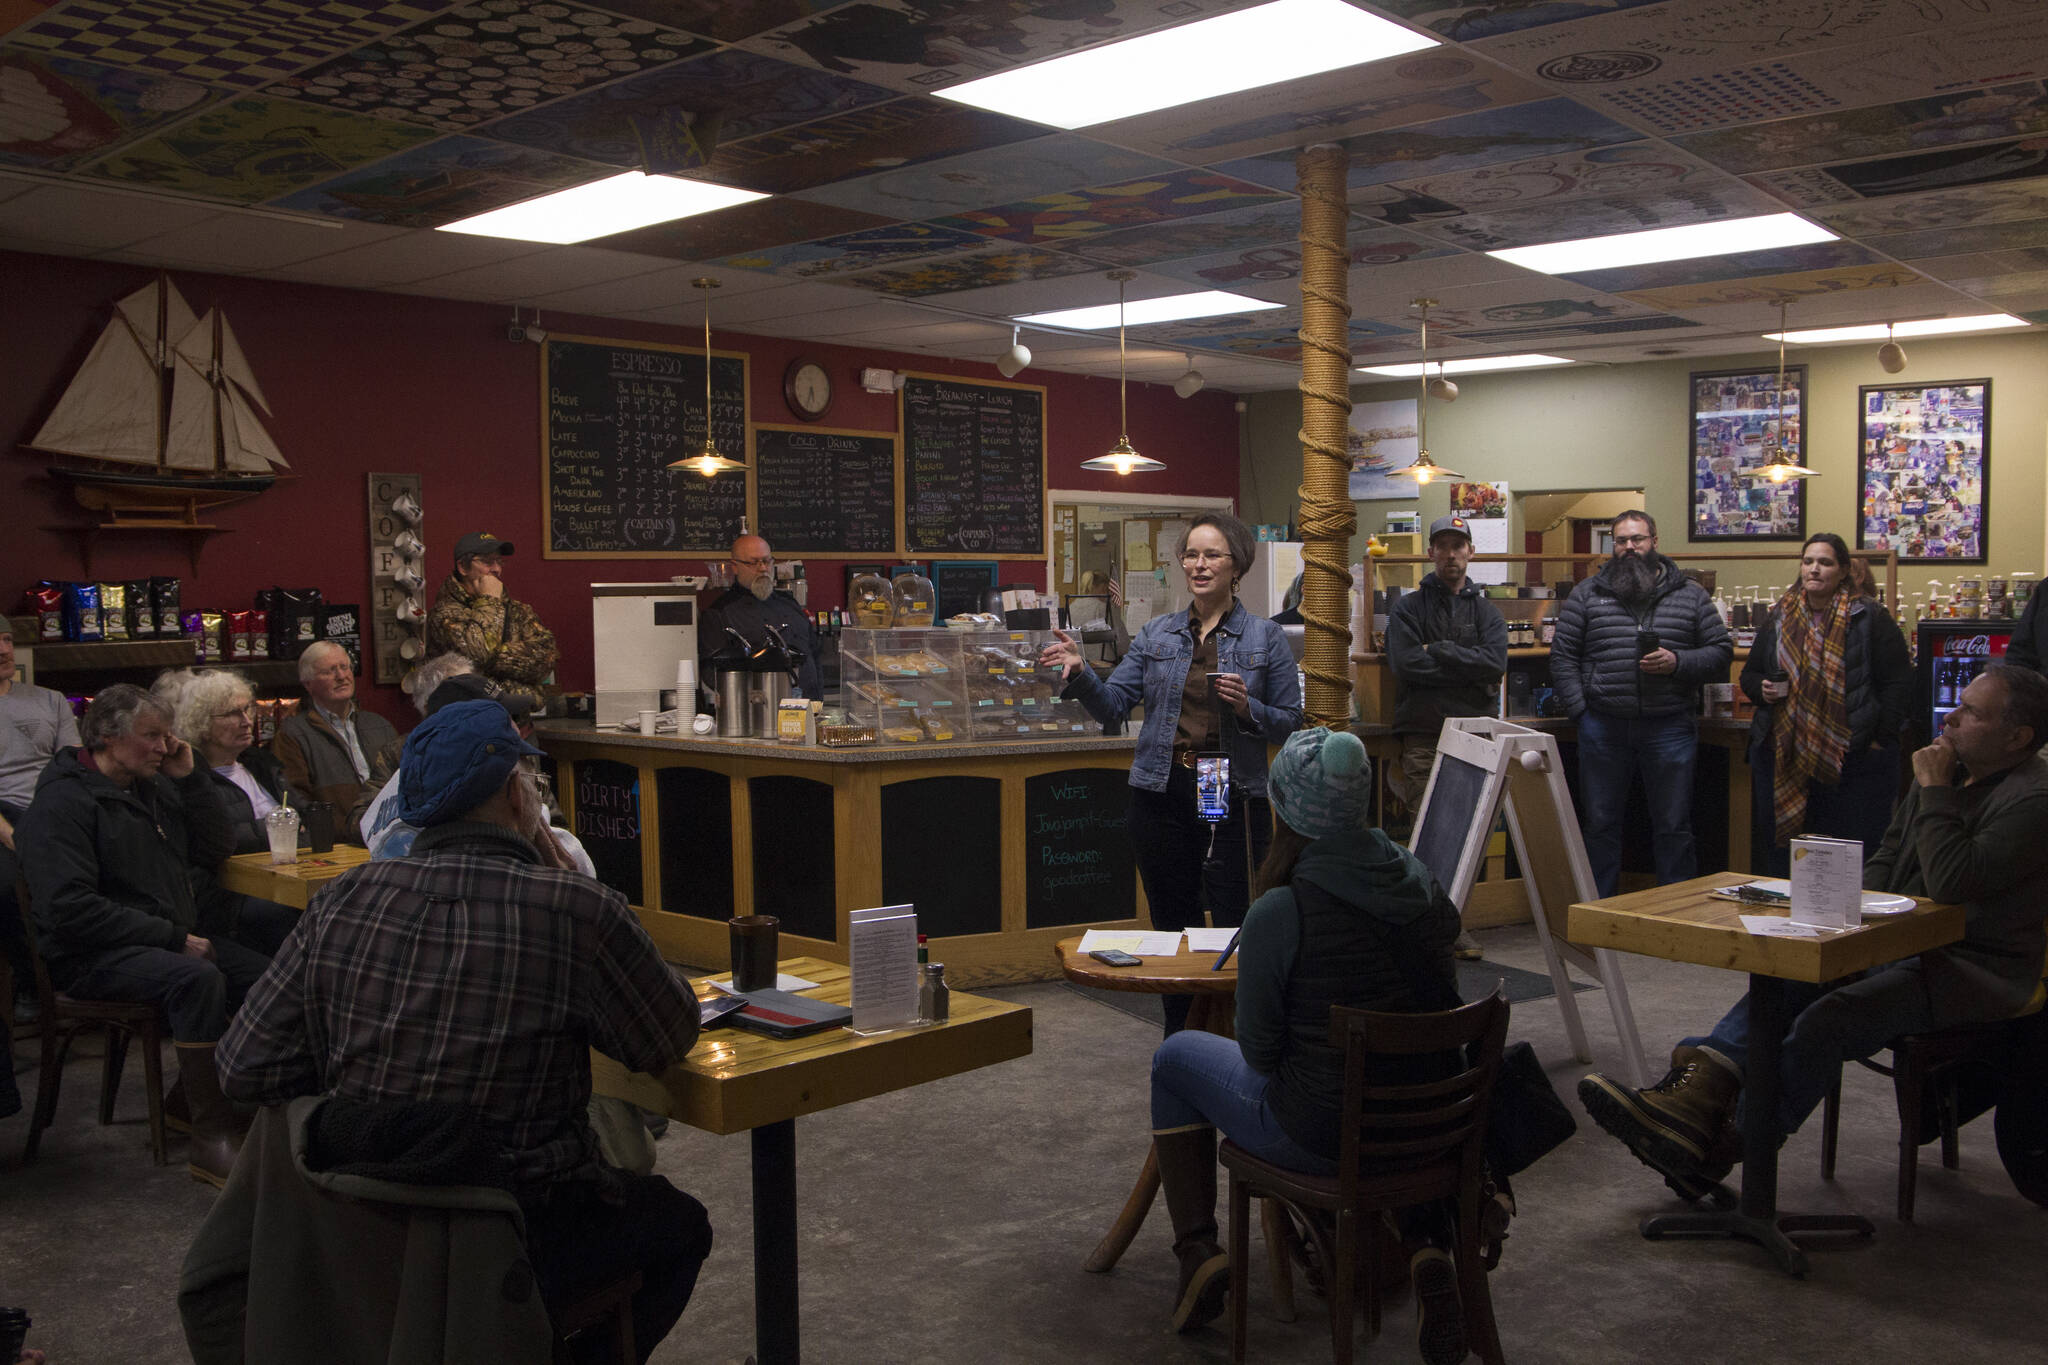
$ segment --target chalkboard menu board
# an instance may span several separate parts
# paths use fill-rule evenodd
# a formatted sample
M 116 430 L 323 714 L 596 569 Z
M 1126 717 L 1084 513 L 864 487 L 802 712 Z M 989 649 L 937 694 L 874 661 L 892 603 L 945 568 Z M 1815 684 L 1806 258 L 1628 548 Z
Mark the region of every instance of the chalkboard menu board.
M 780 554 L 893 553 L 896 548 L 896 438 L 892 435 L 828 429 L 758 426 L 754 435 L 756 513 L 751 526 Z
M 1027 778 L 1024 785 L 1025 819 L 1024 869 L 1026 927 L 1035 928 L 1129 919 L 1135 916 L 1135 861 L 1127 824 L 1129 773 L 1123 768 L 1076 768 Z
M 725 551 L 738 533 L 747 508 L 747 474 L 739 471 L 707 478 L 665 466 L 701 449 L 706 425 L 703 352 L 585 338 L 553 338 L 543 346 L 545 558 L 678 557 Z M 721 455 L 743 460 L 746 447 L 746 357 L 712 353 L 712 441 Z
M 1045 550 L 1044 391 L 1041 387 L 971 383 L 939 377 L 907 377 L 901 393 L 901 429 L 904 434 L 905 553 L 1037 558 Z
M 984 561 L 937 561 L 932 565 L 930 573 L 935 589 L 937 619 L 943 621 L 957 614 L 982 612 L 987 592 L 998 585 L 998 571 L 995 563 Z

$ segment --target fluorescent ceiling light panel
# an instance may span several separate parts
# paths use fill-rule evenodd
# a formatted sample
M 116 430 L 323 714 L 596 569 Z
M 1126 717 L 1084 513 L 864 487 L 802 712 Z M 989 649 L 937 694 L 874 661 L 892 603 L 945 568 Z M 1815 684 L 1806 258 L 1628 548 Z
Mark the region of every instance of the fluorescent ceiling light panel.
M 1203 291 L 1129 302 L 1121 310 L 1127 326 L 1148 325 L 1206 317 L 1283 308 L 1282 304 L 1219 291 Z M 1013 321 L 1020 324 L 1036 324 L 1080 330 L 1094 330 L 1118 326 L 1119 305 L 1109 304 L 1014 317 Z
M 1954 318 L 1928 319 L 1898 323 L 1889 327 L 1883 323 L 1767 334 L 1764 339 L 1799 344 L 1818 344 L 1886 339 L 1888 335 L 1899 338 L 1919 337 L 1963 333 L 2030 326 L 2024 319 L 2006 314 L 1993 314 Z
M 1276 0 L 1267 4 L 1083 50 L 930 93 L 941 98 L 1064 129 L 1074 129 L 1204 100 L 1437 46 L 1440 40 L 1412 31 L 1338 0 Z
M 1514 265 L 1552 275 L 1558 275 L 1780 248 L 1837 240 L 1837 235 L 1792 213 L 1785 213 L 1492 251 L 1488 255 Z
M 1427 367 L 1430 373 L 1450 375 L 1573 364 L 1571 359 L 1537 354 L 1524 354 L 1498 357 L 1459 359 L 1441 362 L 1429 362 Z M 1359 367 L 1360 372 L 1395 377 L 1418 377 L 1424 373 L 1425 365 L 1419 362 L 1399 365 Z
M 438 230 L 558 244 L 575 243 L 766 198 L 764 194 L 662 175 L 650 176 L 634 170 L 441 226 Z

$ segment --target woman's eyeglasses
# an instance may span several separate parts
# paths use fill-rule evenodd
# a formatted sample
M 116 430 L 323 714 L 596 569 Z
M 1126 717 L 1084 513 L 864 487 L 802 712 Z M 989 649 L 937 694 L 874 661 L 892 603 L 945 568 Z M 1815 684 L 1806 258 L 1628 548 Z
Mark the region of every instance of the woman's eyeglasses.
M 253 701 L 245 703 L 238 707 L 214 713 L 214 719 L 224 719 L 237 718 L 253 720 L 256 714 L 256 708 Z
M 1230 561 L 1232 557 L 1230 553 L 1226 552 L 1186 550 L 1182 552 L 1180 559 L 1183 564 L 1194 564 L 1203 563 L 1212 564 Z

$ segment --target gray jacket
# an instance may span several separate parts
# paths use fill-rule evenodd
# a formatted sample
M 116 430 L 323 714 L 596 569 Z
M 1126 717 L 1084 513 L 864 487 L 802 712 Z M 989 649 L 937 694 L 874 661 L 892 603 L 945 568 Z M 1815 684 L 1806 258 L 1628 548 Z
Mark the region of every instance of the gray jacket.
M 1388 619 L 1385 651 L 1398 688 L 1393 727 L 1395 734 L 1440 733 L 1445 718 L 1497 715 L 1497 691 L 1507 663 L 1507 628 L 1504 618 L 1479 585 L 1467 579 L 1455 595 L 1432 573 L 1424 577 L 1418 590 L 1401 595 Z
M 2045 927 L 2040 887 L 2048 876 L 2048 761 L 2035 754 L 1991 783 L 1984 793 L 1968 787 L 1914 787 L 1902 802 L 1876 855 L 1865 864 L 1864 885 L 1870 889 L 1923 896 L 1966 907 L 1965 938 L 1960 942 L 1897 965 L 1923 974 L 1937 1027 L 2008 1017 L 2022 1009 L 2042 982 L 2048 933 Z
M 1613 587 L 1614 560 L 1576 588 L 1559 614 L 1550 657 L 1552 686 L 1567 715 L 1576 720 L 1590 708 L 1617 717 L 1656 717 L 1697 714 L 1699 685 L 1709 681 L 1725 681 L 1734 653 L 1728 632 L 1706 592 L 1663 556 L 1655 557 L 1661 576 L 1644 602 L 1625 605 Z M 1638 666 L 1642 653 L 1636 641 L 1640 630 L 1656 631 L 1661 646 L 1677 655 L 1677 668 L 1673 674 L 1646 674 Z

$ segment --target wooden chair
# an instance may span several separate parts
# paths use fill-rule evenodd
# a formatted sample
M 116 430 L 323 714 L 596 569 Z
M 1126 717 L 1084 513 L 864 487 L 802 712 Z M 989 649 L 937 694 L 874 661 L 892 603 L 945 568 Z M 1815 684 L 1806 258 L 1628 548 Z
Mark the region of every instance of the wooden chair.
M 1508 1002 L 1499 990 L 1484 1000 L 1444 1013 L 1391 1014 L 1332 1007 L 1330 1041 L 1344 1049 L 1343 1127 L 1338 1175 L 1317 1177 L 1263 1162 L 1228 1140 L 1220 1148 L 1221 1162 L 1230 1173 L 1233 1362 L 1245 1359 L 1249 1293 L 1248 1258 L 1251 1197 L 1259 1196 L 1334 1215 L 1334 1236 L 1322 1229 L 1327 1220 L 1307 1219 L 1326 1268 L 1334 1361 L 1346 1365 L 1353 1359 L 1354 1294 L 1378 1238 L 1378 1215 L 1443 1199 L 1455 1202 L 1457 1235 L 1454 1253 L 1468 1339 L 1481 1359 L 1496 1365 L 1503 1360 L 1479 1247 L 1486 1122 L 1507 1025 Z M 1372 1080 L 1378 1060 L 1459 1054 L 1465 1065 L 1453 1075 L 1424 1084 L 1386 1084 Z M 1363 1295 L 1369 1337 L 1379 1332 L 1379 1298 L 1375 1276 L 1365 1276 Z
M 1892 1062 L 1889 1066 L 1864 1058 L 1859 1064 L 1893 1079 L 1899 1124 L 1896 1217 L 1901 1222 L 1912 1222 L 1916 1191 L 1919 1146 L 1933 1138 L 1923 1135 L 1923 1117 L 1930 1091 L 1934 1102 L 1943 1169 L 1959 1169 L 1959 1116 L 1957 1079 L 1966 1065 L 2000 1046 L 2013 1020 L 2006 1019 L 1900 1036 L 1891 1043 Z M 1821 1178 L 1832 1181 L 1835 1173 L 1841 1090 L 1839 1073 L 1823 1104 Z M 2038 989 L 2033 1000 L 2018 1018 L 2039 1011 L 2048 993 Z
M 167 1164 L 161 1048 L 166 1030 L 161 1008 L 155 1004 L 85 1000 L 54 990 L 37 946 L 29 890 L 25 879 L 17 877 L 17 892 L 41 1016 L 40 1033 L 41 1050 L 36 1099 L 23 1158 L 24 1164 L 36 1159 L 43 1130 L 54 1120 L 66 1060 L 72 1040 L 84 1032 L 105 1031 L 105 1045 L 98 1121 L 104 1126 L 112 1123 L 114 1104 L 131 1036 L 141 1043 L 152 1154 L 156 1165 Z

